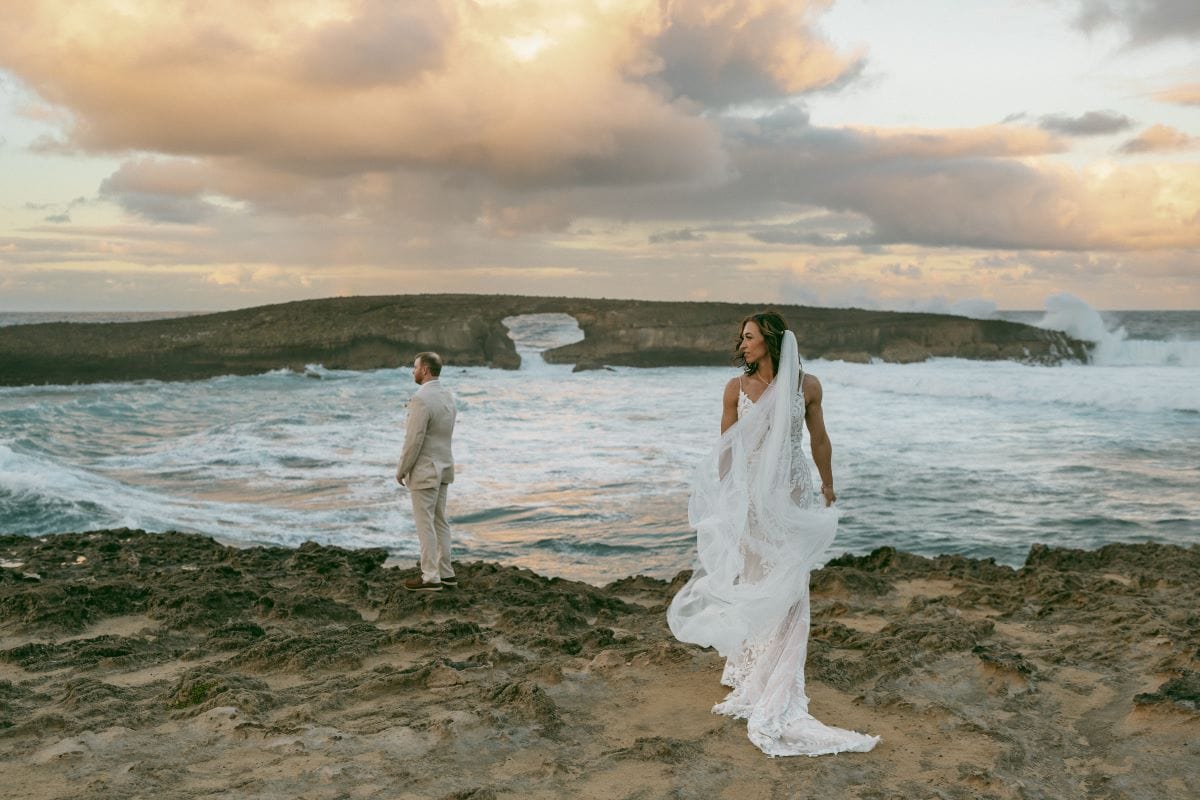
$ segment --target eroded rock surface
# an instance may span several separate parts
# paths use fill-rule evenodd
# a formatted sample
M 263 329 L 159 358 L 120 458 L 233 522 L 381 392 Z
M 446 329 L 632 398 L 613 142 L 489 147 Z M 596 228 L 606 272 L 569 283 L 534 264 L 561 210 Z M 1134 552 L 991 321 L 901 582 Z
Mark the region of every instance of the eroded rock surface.
M 922 558 L 889 549 L 835 559 L 813 576 L 813 628 L 808 671 L 812 711 L 826 721 L 884 736 L 874 752 L 818 758 L 767 759 L 746 740 L 744 723 L 708 713 L 723 696 L 719 656 L 673 640 L 665 626 L 664 608 L 687 574 L 668 582 L 637 575 L 600 588 L 491 563 L 456 563 L 461 588 L 433 595 L 405 592 L 400 584 L 417 570 L 385 567 L 385 551 L 320 547 L 235 549 L 198 536 L 117 530 L 45 537 L 0 536 L 0 582 L 0 765 L 7 795 L 24 798 L 207 797 L 775 798 L 793 796 L 797 786 L 813 797 L 1154 798 L 1200 794 L 1200 713 L 1198 709 L 1200 548 L 1116 544 L 1091 552 L 1035 547 L 1021 570 L 963 557 Z

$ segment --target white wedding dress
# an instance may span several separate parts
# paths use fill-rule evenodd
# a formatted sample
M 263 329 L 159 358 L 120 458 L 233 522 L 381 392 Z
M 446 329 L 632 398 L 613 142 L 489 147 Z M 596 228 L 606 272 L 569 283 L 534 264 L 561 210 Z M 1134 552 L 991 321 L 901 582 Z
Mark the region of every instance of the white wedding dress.
M 688 516 L 697 533 L 697 558 L 692 578 L 670 603 L 667 622 L 677 639 L 715 648 L 728 660 L 721 681 L 733 690 L 712 711 L 747 719 L 749 739 L 769 756 L 814 755 L 871 750 L 880 738 L 823 724 L 809 713 L 804 674 L 810 623 L 809 577 L 837 533 L 837 510 L 817 502 L 810 470 L 802 448 L 805 408 L 799 388 L 801 375 L 794 336 L 787 330 L 781 350 L 779 374 L 756 403 L 743 393 L 739 395 L 738 422 L 728 429 L 694 475 Z

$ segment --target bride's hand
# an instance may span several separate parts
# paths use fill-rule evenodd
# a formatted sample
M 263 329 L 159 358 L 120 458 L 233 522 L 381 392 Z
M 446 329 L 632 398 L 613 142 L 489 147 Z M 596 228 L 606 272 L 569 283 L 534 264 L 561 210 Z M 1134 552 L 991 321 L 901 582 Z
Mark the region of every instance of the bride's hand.
M 825 500 L 826 507 L 831 505 L 837 500 L 833 487 L 828 485 L 822 485 L 820 491 Z

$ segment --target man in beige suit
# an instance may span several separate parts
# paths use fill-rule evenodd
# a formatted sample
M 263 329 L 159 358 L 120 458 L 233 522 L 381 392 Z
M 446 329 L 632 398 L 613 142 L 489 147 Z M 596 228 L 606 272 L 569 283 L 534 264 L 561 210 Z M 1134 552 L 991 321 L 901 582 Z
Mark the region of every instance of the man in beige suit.
M 444 586 L 457 587 L 457 582 L 451 563 L 451 532 L 446 517 L 447 485 L 454 481 L 454 466 L 451 448 L 451 440 L 456 418 L 456 409 L 452 393 L 439 382 L 442 360 L 436 353 L 424 352 L 415 357 L 412 377 L 420 387 L 411 398 L 407 412 L 405 441 L 396 474 L 397 483 L 409 489 L 420 550 L 421 577 L 405 581 L 404 586 L 411 591 L 441 591 Z

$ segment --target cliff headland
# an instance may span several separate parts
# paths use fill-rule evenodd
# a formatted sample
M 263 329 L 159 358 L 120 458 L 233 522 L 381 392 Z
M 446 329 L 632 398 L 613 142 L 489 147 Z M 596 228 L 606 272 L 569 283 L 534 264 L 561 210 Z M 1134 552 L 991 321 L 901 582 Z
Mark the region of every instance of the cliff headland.
M 417 351 L 436 349 L 453 365 L 517 369 L 521 360 L 502 320 L 513 315 L 563 312 L 575 318 L 586 336 L 582 341 L 545 352 L 548 363 L 576 363 L 578 370 L 613 365 L 646 367 L 728 365 L 738 321 L 762 305 L 488 295 L 398 295 L 310 300 L 195 316 L 128 323 L 53 323 L 0 328 L 0 385 L 61 384 L 149 379 L 192 380 L 227 374 L 252 374 L 282 368 L 298 370 L 317 362 L 331 369 L 365 370 L 406 366 Z M 778 305 L 777 309 L 790 321 L 803 357 L 865 361 L 913 362 L 929 358 L 1010 359 L 1049 364 L 1087 360 L 1086 344 L 1063 333 L 1000 320 L 979 320 L 947 315 Z

